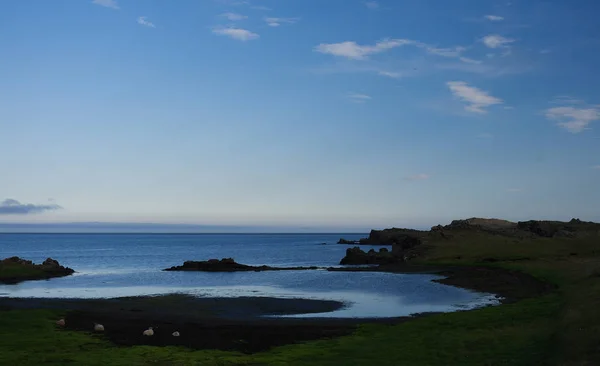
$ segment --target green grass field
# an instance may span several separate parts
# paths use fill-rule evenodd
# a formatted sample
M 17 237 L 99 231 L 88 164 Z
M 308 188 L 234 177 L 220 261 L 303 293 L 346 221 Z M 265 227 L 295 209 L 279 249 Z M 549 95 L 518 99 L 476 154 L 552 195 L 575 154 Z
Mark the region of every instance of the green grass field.
M 3 279 L 38 278 L 36 277 L 42 278 L 45 276 L 45 272 L 38 267 L 28 266 L 24 266 L 16 264 L 0 264 L 0 281 L 5 280 Z
M 424 264 L 454 264 L 471 265 L 481 263 L 484 259 L 495 258 L 494 266 L 523 271 L 556 284 L 559 288 L 551 294 L 514 303 L 470 311 L 428 316 L 397 325 L 364 325 L 351 335 L 339 338 L 278 347 L 267 352 L 251 355 L 218 351 L 199 351 L 170 347 L 116 347 L 96 335 L 59 330 L 53 323 L 61 315 L 60 311 L 38 310 L 13 310 L 0 312 L 0 365 L 298 365 L 600 365 L 600 242 L 597 237 L 578 239 L 546 239 L 542 238 L 519 240 L 498 236 L 466 232 L 457 234 L 453 240 L 433 243 L 426 255 L 417 262 Z

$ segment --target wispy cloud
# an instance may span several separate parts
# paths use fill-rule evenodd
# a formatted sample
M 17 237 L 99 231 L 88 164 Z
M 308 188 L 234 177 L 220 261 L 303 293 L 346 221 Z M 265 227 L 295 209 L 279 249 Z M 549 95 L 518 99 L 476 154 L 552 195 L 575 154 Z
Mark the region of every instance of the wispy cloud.
M 508 48 L 511 43 L 515 42 L 515 40 L 504 37 L 500 35 L 494 34 L 490 35 L 488 35 L 482 38 L 482 42 L 489 48 L 495 49 L 502 48 Z
M 348 41 L 339 43 L 327 44 L 323 43 L 315 47 L 315 51 L 339 57 L 344 57 L 349 59 L 360 60 L 366 59 L 371 55 L 379 53 L 398 47 L 413 43 L 412 41 L 404 39 L 385 39 L 378 42 L 374 45 L 360 45 L 353 41 Z
M 298 22 L 299 18 L 287 18 L 269 17 L 264 18 L 264 19 L 267 24 L 268 25 L 272 27 L 278 27 L 283 24 L 293 24 L 297 22 Z
M 40 213 L 62 209 L 62 207 L 54 203 L 45 205 L 25 204 L 13 199 L 6 199 L 0 203 L 0 215 L 24 215 Z
M 212 32 L 218 35 L 227 36 L 234 39 L 242 41 L 256 40 L 261 37 L 259 35 L 248 30 L 240 28 L 228 27 L 219 27 L 217 28 L 213 28 Z
M 571 106 L 563 106 L 559 107 L 548 108 L 545 112 L 546 117 L 550 120 L 557 121 L 557 125 L 562 128 L 563 128 L 572 133 L 579 133 L 589 128 L 588 125 L 592 122 L 600 119 L 600 106 L 590 106 L 579 108 Z
M 485 15 L 484 18 L 490 21 L 503 21 L 504 19 L 505 18 L 500 16 L 494 15 Z
M 98 5 L 109 8 L 116 9 L 120 9 L 116 0 L 93 0 L 92 3 Z
M 402 77 L 402 74 L 398 72 L 387 71 L 381 70 L 382 71 L 378 71 L 378 75 L 385 76 L 391 78 L 397 79 Z
M 217 2 L 225 5 L 232 6 L 237 6 L 250 5 L 250 2 L 245 0 L 214 0 Z
M 365 6 L 370 9 L 373 10 L 379 9 L 380 6 L 378 2 L 376 1 L 367 1 L 366 3 L 365 1 Z
M 414 43 L 418 47 L 426 50 L 428 53 L 440 56 L 454 58 L 459 57 L 463 51 L 467 50 L 465 47 L 459 46 L 451 48 L 440 48 L 429 45 L 419 42 Z
M 268 7 L 264 6 L 251 6 L 251 9 L 258 10 L 267 11 L 271 11 L 272 9 Z
M 221 14 L 221 17 L 224 17 L 231 21 L 238 21 L 243 20 L 248 18 L 247 16 L 240 14 L 229 12 Z
M 146 16 L 140 16 L 139 18 L 138 16 L 137 23 L 139 24 L 148 27 L 155 28 L 155 24 L 151 23 L 153 22 L 148 21 Z
M 482 61 L 481 60 L 477 60 L 465 57 L 459 57 L 460 61 L 470 64 L 474 64 L 478 65 L 482 63 Z
M 422 174 L 418 174 L 406 177 L 405 179 L 409 181 L 417 181 L 430 179 L 431 176 L 428 174 L 420 173 Z
M 372 99 L 372 97 L 368 95 L 364 94 L 355 93 L 351 93 L 346 96 L 353 102 L 356 103 L 364 103 Z
M 549 103 L 554 104 L 571 104 L 571 105 L 575 104 L 579 105 L 581 104 L 585 104 L 585 101 L 566 95 L 559 95 L 561 96 L 557 96 Z
M 466 111 L 482 114 L 488 113 L 487 112 L 486 108 L 495 105 L 504 103 L 501 99 L 492 96 L 485 92 L 475 87 L 469 86 L 465 81 L 452 81 L 446 83 L 453 95 L 468 104 L 465 108 Z
M 466 51 L 466 47 L 460 46 L 450 47 L 444 48 L 431 45 L 418 41 L 407 39 L 393 39 L 387 38 L 379 41 L 372 45 L 360 45 L 353 41 L 347 41 L 339 43 L 325 44 L 321 44 L 315 47 L 315 51 L 326 54 L 356 60 L 364 60 L 368 59 L 370 55 L 378 54 L 391 49 L 403 46 L 410 45 L 421 49 L 430 54 L 448 58 L 455 58 L 465 63 L 476 64 L 482 63 L 480 61 L 462 56 L 463 52 Z

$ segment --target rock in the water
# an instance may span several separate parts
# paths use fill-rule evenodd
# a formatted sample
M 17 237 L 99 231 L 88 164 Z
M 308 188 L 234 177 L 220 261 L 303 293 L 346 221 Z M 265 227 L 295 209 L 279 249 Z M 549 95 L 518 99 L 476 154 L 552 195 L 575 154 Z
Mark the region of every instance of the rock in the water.
M 206 261 L 185 261 L 182 266 L 175 266 L 165 269 L 165 271 L 192 271 L 215 272 L 226 272 L 249 271 L 270 271 L 293 270 L 311 270 L 318 269 L 318 267 L 272 267 L 264 265 L 262 266 L 251 266 L 238 263 L 232 258 L 224 258 L 220 260 L 216 259 L 210 259 Z

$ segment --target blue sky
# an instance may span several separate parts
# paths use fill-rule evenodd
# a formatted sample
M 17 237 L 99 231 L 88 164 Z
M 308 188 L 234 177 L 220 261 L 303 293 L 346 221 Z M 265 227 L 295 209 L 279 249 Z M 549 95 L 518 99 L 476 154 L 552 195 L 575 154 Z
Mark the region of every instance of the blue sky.
M 600 64 L 600 4 L 596 1 L 569 1 L 379 0 L 178 0 L 4 1 L 0 15 L 0 222 L 136 222 L 297 227 L 355 228 L 396 226 L 423 227 L 467 217 L 583 219 L 600 221 Z

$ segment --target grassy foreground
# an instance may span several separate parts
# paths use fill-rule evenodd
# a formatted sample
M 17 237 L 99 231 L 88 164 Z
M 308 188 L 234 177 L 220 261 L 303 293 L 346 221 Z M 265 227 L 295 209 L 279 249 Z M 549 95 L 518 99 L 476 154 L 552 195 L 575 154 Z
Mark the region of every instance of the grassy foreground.
M 455 264 L 466 265 L 485 264 L 523 271 L 556 284 L 559 288 L 552 294 L 515 303 L 472 311 L 428 316 L 397 325 L 365 325 L 349 336 L 280 347 L 266 352 L 252 355 L 218 351 L 199 351 L 170 347 L 116 347 L 96 335 L 58 330 L 53 323 L 62 313 L 48 310 L 22 310 L 0 311 L 0 364 L 33 365 L 263 365 L 600 365 L 600 242 L 598 237 L 517 239 L 469 231 L 455 233 L 453 240 L 429 243 L 430 249 L 418 262 L 422 264 Z

